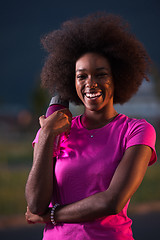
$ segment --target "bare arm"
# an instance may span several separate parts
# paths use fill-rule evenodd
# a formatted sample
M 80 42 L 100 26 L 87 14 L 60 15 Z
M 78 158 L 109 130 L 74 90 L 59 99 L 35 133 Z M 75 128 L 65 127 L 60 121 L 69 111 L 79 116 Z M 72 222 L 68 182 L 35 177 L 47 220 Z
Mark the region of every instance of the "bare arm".
M 26 188 L 26 198 L 29 209 L 34 213 L 40 215 L 45 213 L 51 200 L 53 189 L 53 144 L 56 136 L 61 133 L 66 131 L 70 128 L 71 122 L 71 114 L 68 109 L 62 109 L 64 110 L 57 111 L 50 116 L 46 120 L 44 116 L 40 117 L 40 121 L 41 129 L 39 136 L 38 143 L 35 144 L 33 160 L 33 164 L 27 181 Z
M 151 156 L 152 150 L 147 146 L 142 145 L 138 145 L 128 148 L 125 153 L 124 156 L 116 170 L 109 187 L 106 191 L 98 193 L 87 198 L 72 204 L 57 209 L 55 216 L 55 220 L 58 222 L 76 222 L 91 221 L 105 216 L 119 213 L 133 194 L 137 189 L 142 181 L 148 165 Z
M 63 222 L 67 223 L 71 222 L 75 223 L 76 222 L 80 222 L 91 221 L 102 217 L 119 213 L 123 208 L 127 202 L 140 185 L 142 181 L 148 165 L 152 152 L 151 148 L 147 146 L 143 145 L 139 145 L 128 148 L 125 153 L 124 156 L 116 170 L 109 187 L 106 191 L 95 194 L 89 197 L 74 203 L 64 206 L 57 207 L 55 213 L 55 218 L 56 222 Z M 50 220 L 50 211 L 48 208 L 48 211 L 40 221 L 49 222 Z M 30 220 L 33 218 L 32 213 L 29 213 Z

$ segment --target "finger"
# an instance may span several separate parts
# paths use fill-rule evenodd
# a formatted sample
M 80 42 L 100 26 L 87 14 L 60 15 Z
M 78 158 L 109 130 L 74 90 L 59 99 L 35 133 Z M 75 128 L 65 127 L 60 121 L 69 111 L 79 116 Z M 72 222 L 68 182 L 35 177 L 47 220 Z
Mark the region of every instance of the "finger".
M 39 120 L 43 121 L 43 119 L 44 121 L 46 117 L 45 116 L 45 115 L 43 115 L 39 117 Z
M 39 117 L 39 122 L 41 126 L 43 125 L 44 121 L 44 120 L 47 118 L 43 115 Z
M 70 118 L 72 118 L 72 114 L 68 108 L 63 108 L 65 109 L 58 110 L 65 114 Z
M 30 212 L 28 205 L 27 208 L 27 213 L 29 211 Z
M 68 113 L 70 114 L 65 114 L 66 117 L 70 125 L 72 121 L 72 114 Z

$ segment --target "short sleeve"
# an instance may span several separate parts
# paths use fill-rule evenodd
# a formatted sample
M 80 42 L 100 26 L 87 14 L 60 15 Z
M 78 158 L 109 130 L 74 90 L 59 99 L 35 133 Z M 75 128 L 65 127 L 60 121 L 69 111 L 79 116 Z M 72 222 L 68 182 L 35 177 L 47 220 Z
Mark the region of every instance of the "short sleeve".
M 156 133 L 154 127 L 146 121 L 142 119 L 143 120 L 138 120 L 134 123 L 129 132 L 128 137 L 127 135 L 126 149 L 132 146 L 137 145 L 145 145 L 149 146 L 152 150 L 152 155 L 150 160 L 149 165 L 152 165 L 155 161 L 156 163 L 157 157 L 155 149 Z
M 37 144 L 38 142 L 39 134 L 41 129 L 42 128 L 40 128 L 37 133 L 35 138 L 32 143 L 33 148 L 36 142 Z

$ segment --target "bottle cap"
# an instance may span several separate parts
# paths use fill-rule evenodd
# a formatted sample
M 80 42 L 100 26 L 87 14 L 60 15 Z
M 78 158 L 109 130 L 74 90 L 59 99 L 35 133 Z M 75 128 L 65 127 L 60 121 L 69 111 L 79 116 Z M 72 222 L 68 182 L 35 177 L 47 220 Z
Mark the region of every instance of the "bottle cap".
M 63 107 L 69 108 L 69 101 L 62 99 L 58 94 L 52 97 L 50 102 L 49 105 L 50 106 L 54 104 L 59 104 L 65 106 Z

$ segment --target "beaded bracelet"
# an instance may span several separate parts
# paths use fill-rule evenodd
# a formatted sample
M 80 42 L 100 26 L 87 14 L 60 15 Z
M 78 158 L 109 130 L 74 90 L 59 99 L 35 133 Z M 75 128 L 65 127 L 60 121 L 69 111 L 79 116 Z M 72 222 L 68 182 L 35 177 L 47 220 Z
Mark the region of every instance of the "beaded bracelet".
M 55 210 L 60 204 L 56 203 L 52 208 L 51 210 L 51 214 L 50 219 L 52 224 L 55 225 L 56 225 L 55 218 L 54 220 Z

